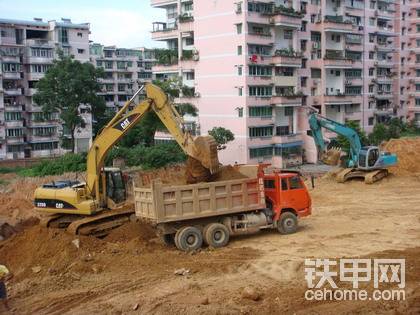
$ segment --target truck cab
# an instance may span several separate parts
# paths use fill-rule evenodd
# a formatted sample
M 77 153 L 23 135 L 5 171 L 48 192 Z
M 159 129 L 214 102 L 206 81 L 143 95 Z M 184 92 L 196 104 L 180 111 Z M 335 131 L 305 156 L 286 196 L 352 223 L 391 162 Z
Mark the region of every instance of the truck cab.
M 296 171 L 280 170 L 271 170 L 263 174 L 264 183 L 264 187 L 267 207 L 273 211 L 273 221 L 278 221 L 281 215 L 286 212 L 292 213 L 297 217 L 304 217 L 311 214 L 311 199 L 305 184 L 300 173 Z

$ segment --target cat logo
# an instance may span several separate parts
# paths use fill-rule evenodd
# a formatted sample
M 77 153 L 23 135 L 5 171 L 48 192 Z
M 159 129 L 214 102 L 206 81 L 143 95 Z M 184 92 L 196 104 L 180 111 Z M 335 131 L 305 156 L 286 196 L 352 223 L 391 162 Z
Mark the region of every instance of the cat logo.
M 122 122 L 120 123 L 122 130 L 124 130 L 129 126 L 130 122 L 128 118 L 126 119 Z
M 116 123 L 113 128 L 118 130 L 120 131 L 124 131 L 128 128 L 129 128 L 133 121 L 135 121 L 138 116 L 138 114 L 133 114 L 135 115 L 131 115 Z

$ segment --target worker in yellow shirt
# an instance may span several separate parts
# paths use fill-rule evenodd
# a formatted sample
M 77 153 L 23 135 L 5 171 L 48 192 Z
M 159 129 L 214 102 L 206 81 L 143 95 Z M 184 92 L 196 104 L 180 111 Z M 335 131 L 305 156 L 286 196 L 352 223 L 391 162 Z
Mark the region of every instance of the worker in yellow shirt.
M 6 266 L 2 265 L 0 265 L 0 299 L 3 303 L 4 306 L 6 310 L 10 310 L 8 303 L 7 296 L 7 292 L 5 282 L 7 279 L 11 277 L 11 275 L 9 271 Z

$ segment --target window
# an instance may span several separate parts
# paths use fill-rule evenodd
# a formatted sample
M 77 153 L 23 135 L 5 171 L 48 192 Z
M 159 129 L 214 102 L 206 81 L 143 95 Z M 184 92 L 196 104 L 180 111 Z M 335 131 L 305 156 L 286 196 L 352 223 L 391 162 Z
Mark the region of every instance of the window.
M 288 190 L 287 180 L 286 178 L 282 178 L 281 180 L 282 188 L 283 191 Z
M 302 189 L 303 187 L 300 179 L 299 176 L 295 176 L 290 178 L 289 179 L 289 185 L 291 190 L 296 189 Z
M 374 74 L 374 68 L 369 68 L 369 76 L 373 76 Z
M 194 80 L 195 78 L 195 72 L 187 72 L 186 75 L 186 80 Z
M 307 77 L 301 77 L 301 87 L 306 87 L 307 85 Z
M 77 34 L 78 37 L 82 38 L 83 37 L 83 33 L 79 32 Z
M 249 86 L 249 96 L 264 97 L 271 97 L 272 95 L 272 86 Z
M 17 129 L 7 129 L 7 133 L 6 131 L 7 137 L 22 137 L 23 135 L 23 129 L 19 128 L 15 128 Z
M 360 86 L 346 86 L 345 89 L 345 94 L 348 95 L 361 95 L 362 89 L 362 87 Z
M 264 188 L 269 189 L 275 189 L 275 180 L 266 180 L 268 179 L 264 180 Z
M 268 66 L 249 66 L 249 75 L 252 76 L 272 76 L 272 67 Z
M 194 45 L 194 38 L 192 37 L 187 37 L 186 40 L 186 46 L 189 46 Z
M 284 30 L 284 39 L 293 39 L 293 30 Z
M 280 76 L 293 77 L 294 75 L 294 68 L 288 67 L 276 67 L 275 72 L 276 76 Z
M 272 107 L 270 106 L 250 106 L 249 109 L 249 116 L 252 117 L 272 117 Z
M 83 49 L 77 49 L 78 53 L 79 54 L 83 54 L 85 50 Z
M 276 126 L 276 136 L 283 136 L 290 135 L 290 130 L 289 126 Z
M 369 34 L 369 41 L 370 43 L 374 43 L 375 39 L 375 35 L 373 34 Z
M 31 56 L 34 57 L 51 58 L 53 57 L 53 53 L 52 49 L 33 48 L 31 48 L 31 49 Z
M 250 127 L 249 130 L 249 136 L 250 138 L 263 137 L 272 137 L 273 135 L 273 127 L 271 126 L 268 126 L 264 127 Z
M 420 98 L 416 98 L 415 101 L 415 106 L 420 106 Z
M 242 46 L 238 46 L 237 49 L 237 53 L 238 55 L 242 55 Z
M 374 124 L 374 117 L 369 117 L 368 120 L 368 125 L 371 126 Z
M 345 72 L 345 77 L 348 78 L 361 78 L 362 74 L 362 70 L 360 69 L 346 69 Z
M 45 142 L 41 143 L 35 143 L 31 144 L 31 149 L 35 151 L 46 150 L 50 150 L 57 149 L 58 147 L 58 142 Z
M 2 66 L 3 71 L 6 72 L 19 72 L 21 69 L 21 65 L 17 63 L 3 63 Z
M 31 64 L 31 68 L 30 69 L 32 73 L 44 73 L 53 65 L 37 64 Z
M 68 43 L 68 30 L 63 28 L 62 28 L 59 33 L 59 42 L 64 43 Z
M 5 112 L 4 115 L 5 121 L 20 121 L 22 118 L 21 112 Z
M 253 148 L 249 149 L 250 158 L 268 157 L 273 156 L 273 147 L 269 146 L 270 147 Z
M 287 116 L 293 116 L 294 112 L 294 108 L 292 107 L 285 107 L 284 112 L 286 117 Z
M 239 118 L 243 117 L 243 114 L 244 110 L 241 106 L 241 108 L 238 108 L 238 117 L 241 117 Z
M 311 68 L 311 78 L 316 79 L 321 78 L 321 69 L 315 68 Z
M 238 89 L 238 95 L 241 96 L 243 95 L 243 89 L 244 88 L 240 87 Z
M 242 23 L 238 24 L 236 24 L 237 32 L 237 34 L 242 34 Z
M 237 66 L 238 75 L 241 76 L 242 76 L 243 71 L 243 67 L 241 66 Z
M 271 50 L 272 50 L 271 46 L 257 45 L 248 45 L 248 54 L 251 55 L 259 55 L 268 56 L 271 54 Z
M 98 67 L 102 67 L 102 63 L 103 65 L 102 61 L 98 60 L 96 62 L 96 66 Z

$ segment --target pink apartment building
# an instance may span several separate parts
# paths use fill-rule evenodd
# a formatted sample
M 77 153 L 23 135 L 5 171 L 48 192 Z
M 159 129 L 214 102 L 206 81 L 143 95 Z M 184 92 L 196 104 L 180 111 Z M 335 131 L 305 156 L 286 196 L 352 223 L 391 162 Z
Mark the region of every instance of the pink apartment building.
M 199 108 L 198 129 L 203 134 L 215 126 L 222 126 L 234 132 L 236 138 L 220 156 L 222 163 L 245 163 L 268 162 L 281 167 L 286 167 L 304 162 L 316 162 L 316 152 L 312 138 L 307 135 L 307 106 L 315 107 L 323 115 L 340 122 L 351 120 L 357 121 L 366 132 L 370 132 L 375 123 L 386 121 L 393 117 L 403 119 L 416 119 L 420 124 L 420 4 L 419 0 L 392 1 L 388 0 L 365 1 L 361 0 L 280 0 L 275 1 L 225 0 L 151 0 L 152 7 L 166 10 L 167 21 L 153 23 L 152 39 L 166 42 L 168 49 L 177 50 L 178 62 L 157 65 L 152 69 L 158 80 L 178 75 L 191 90 L 179 100 L 190 101 Z

